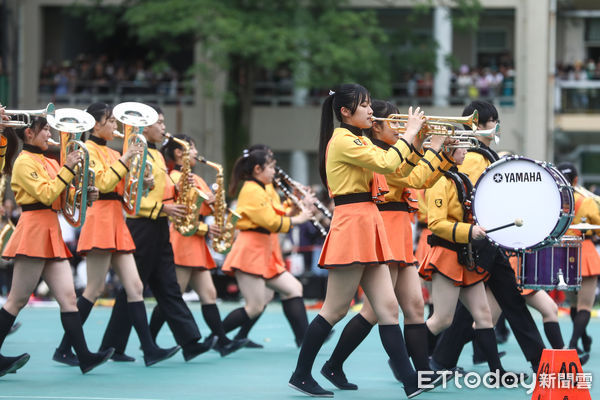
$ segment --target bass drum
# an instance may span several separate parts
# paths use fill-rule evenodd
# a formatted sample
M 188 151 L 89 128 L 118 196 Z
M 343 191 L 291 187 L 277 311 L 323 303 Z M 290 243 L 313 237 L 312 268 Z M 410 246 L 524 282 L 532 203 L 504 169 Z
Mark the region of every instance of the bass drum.
M 573 189 L 561 173 L 550 164 L 519 156 L 511 156 L 497 161 L 488 167 L 477 182 L 472 195 L 472 211 L 476 223 L 486 229 L 490 229 L 511 223 L 518 219 L 522 219 L 522 226 L 513 226 L 490 233 L 487 237 L 494 244 L 508 250 L 518 251 L 538 249 L 552 245 L 567 231 L 572 220 L 574 208 Z

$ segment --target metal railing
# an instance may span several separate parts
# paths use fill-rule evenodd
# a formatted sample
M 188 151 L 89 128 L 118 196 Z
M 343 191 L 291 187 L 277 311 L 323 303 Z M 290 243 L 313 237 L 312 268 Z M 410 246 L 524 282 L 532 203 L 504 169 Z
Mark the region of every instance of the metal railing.
M 600 80 L 569 80 L 567 81 L 557 80 L 556 84 L 555 103 L 555 111 L 559 113 L 596 113 L 600 112 Z

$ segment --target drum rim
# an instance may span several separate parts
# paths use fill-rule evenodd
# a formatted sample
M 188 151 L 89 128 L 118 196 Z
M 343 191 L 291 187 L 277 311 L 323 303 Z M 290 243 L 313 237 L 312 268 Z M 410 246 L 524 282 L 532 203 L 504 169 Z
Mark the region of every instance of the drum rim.
M 531 246 L 520 248 L 509 247 L 501 244 L 495 241 L 486 235 L 486 239 L 493 245 L 497 247 L 515 252 L 540 249 L 551 246 L 558 242 L 567 230 L 574 216 L 574 200 L 572 186 L 567 182 L 565 177 L 560 172 L 551 162 L 537 160 L 529 157 L 518 155 L 511 155 L 497 160 L 488 166 L 479 177 L 473 188 L 470 198 L 471 213 L 476 224 L 480 224 L 474 212 L 475 206 L 475 197 L 479 186 L 482 181 L 482 177 L 486 175 L 490 170 L 506 162 L 516 160 L 522 160 L 534 163 L 547 170 L 559 188 L 560 195 L 562 204 L 562 196 L 561 187 L 568 187 L 572 188 L 569 192 L 571 201 L 570 208 L 570 213 L 565 213 L 562 206 L 557 221 L 549 235 L 544 238 L 541 242 Z M 558 227 L 565 218 L 569 219 L 566 227 L 559 235 L 556 235 Z M 556 175 L 549 172 L 548 170 L 555 172 Z

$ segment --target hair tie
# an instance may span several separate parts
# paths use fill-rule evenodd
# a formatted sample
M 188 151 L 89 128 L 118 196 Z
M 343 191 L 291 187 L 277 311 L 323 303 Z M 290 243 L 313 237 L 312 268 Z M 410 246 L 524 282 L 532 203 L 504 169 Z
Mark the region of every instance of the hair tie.
M 336 92 L 332 90 L 329 90 L 329 94 L 330 96 L 335 95 Z
M 250 153 L 248 149 L 244 149 L 243 152 L 242 156 L 244 157 L 242 158 L 248 158 Z

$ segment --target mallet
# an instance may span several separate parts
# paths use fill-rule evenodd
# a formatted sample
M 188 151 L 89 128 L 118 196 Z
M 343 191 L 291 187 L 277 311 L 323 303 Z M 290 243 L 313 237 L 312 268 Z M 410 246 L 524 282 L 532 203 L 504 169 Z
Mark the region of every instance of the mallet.
M 494 228 L 487 230 L 486 229 L 486 234 L 487 234 L 503 229 L 513 226 L 515 226 L 519 227 L 523 225 L 523 220 L 519 218 L 517 219 L 515 219 L 515 221 L 511 223 Z

